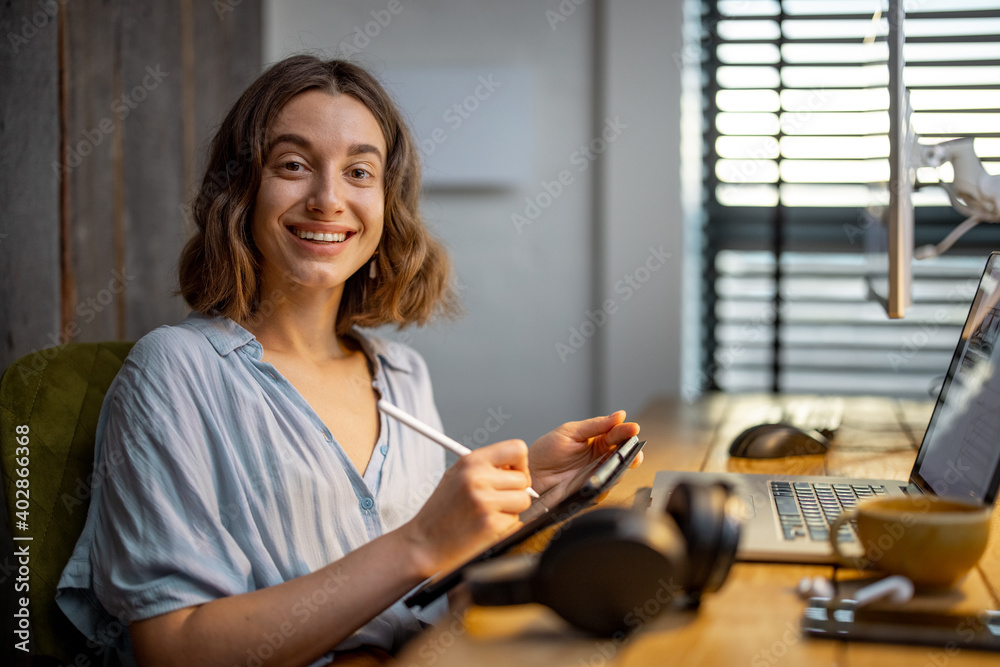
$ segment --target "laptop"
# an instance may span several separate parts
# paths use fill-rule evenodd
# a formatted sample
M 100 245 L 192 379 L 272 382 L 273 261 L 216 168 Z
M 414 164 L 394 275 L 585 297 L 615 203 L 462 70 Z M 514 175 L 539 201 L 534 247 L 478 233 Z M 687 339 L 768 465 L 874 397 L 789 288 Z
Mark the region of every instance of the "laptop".
M 726 481 L 746 506 L 746 521 L 741 536 L 737 557 L 741 560 L 810 563 L 835 563 L 827 527 L 840 512 L 869 497 L 930 494 L 956 497 L 993 505 L 1000 482 L 1000 350 L 995 355 L 1000 329 L 1000 252 L 993 252 L 988 260 L 908 480 L 862 479 L 839 477 L 669 471 L 657 471 L 651 493 L 650 512 L 662 512 L 672 489 L 681 480 Z M 848 523 L 837 538 L 847 543 L 857 539 Z

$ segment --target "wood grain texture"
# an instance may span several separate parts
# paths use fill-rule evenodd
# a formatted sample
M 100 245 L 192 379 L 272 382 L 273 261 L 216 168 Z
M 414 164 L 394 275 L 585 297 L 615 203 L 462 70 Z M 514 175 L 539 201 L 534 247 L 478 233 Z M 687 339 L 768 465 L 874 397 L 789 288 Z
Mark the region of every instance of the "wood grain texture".
M 233 6 L 195 1 L 192 6 L 193 48 L 194 67 L 192 84 L 195 91 L 193 116 L 195 159 L 194 169 L 199 185 L 205 168 L 210 141 L 229 109 L 246 87 L 261 71 L 262 49 L 260 39 L 247 39 L 252 35 L 260 35 L 262 31 L 260 2 L 245 1 Z
M 0 208 L 4 212 L 0 221 L 0 368 L 4 368 L 19 357 L 58 342 L 61 330 L 59 180 L 57 168 L 60 160 L 58 55 L 58 17 L 42 11 L 35 0 L 10 0 L 0 4 L 0 78 L 3 89 L 0 99 L 0 168 L 4 175 L 0 182 Z
M 81 342 L 117 340 L 119 331 L 121 281 L 118 276 L 116 211 L 120 208 L 120 189 L 116 186 L 117 154 L 120 149 L 121 125 L 112 108 L 120 95 L 116 70 L 119 59 L 121 0 L 82 0 L 65 5 L 68 46 L 72 57 L 67 59 L 66 141 L 69 151 L 64 160 L 65 176 L 68 180 L 69 250 L 75 288 L 70 306 L 71 320 L 67 325 L 68 338 Z
M 698 613 L 653 616 L 628 638 L 616 641 L 583 637 L 550 610 L 534 604 L 508 608 L 470 607 L 464 615 L 455 612 L 405 648 L 396 664 L 441 667 L 511 665 L 558 667 L 602 664 L 623 667 L 657 666 L 667 664 L 700 665 L 833 665 L 853 667 L 904 665 L 983 665 L 996 663 L 996 654 L 969 650 L 887 645 L 805 638 L 798 627 L 804 605 L 795 588 L 802 577 L 822 576 L 834 579 L 845 594 L 871 579 L 871 575 L 832 566 L 756 563 L 737 563 L 719 592 L 706 597 Z M 690 406 L 671 399 L 656 400 L 636 418 L 647 441 L 643 466 L 626 474 L 607 502 L 626 505 L 628 497 L 650 484 L 657 468 L 717 471 L 779 472 L 800 471 L 906 480 L 915 456 L 914 441 L 918 441 L 931 411 L 928 404 L 867 397 L 845 398 L 845 416 L 833 449 L 825 456 L 797 457 L 806 460 L 730 461 L 724 451 L 734 435 L 748 425 L 762 421 L 792 397 L 716 395 Z M 981 563 L 950 594 L 919 594 L 913 604 L 928 609 L 948 609 L 964 614 L 1000 606 L 1000 511 L 995 508 L 991 541 Z
M 176 271 L 177 260 L 184 241 L 184 231 L 179 206 L 184 200 L 182 101 L 183 74 L 181 48 L 181 16 L 179 3 L 126 2 L 122 12 L 122 103 L 116 111 L 122 119 L 124 206 L 123 211 L 126 338 L 136 339 L 161 324 L 180 321 L 187 311 L 179 297 L 171 296 L 177 285 Z
M 183 214 L 210 136 L 233 100 L 259 72 L 261 55 L 261 0 L 215 3 L 180 0 L 152 3 L 139 0 L 76 0 L 66 3 L 11 0 L 0 5 L 0 83 L 0 157 L 6 175 L 0 182 L 0 206 L 4 212 L 0 228 L 0 369 L 28 352 L 68 341 L 137 339 L 158 325 L 179 321 L 188 310 L 175 295 L 177 258 L 188 233 Z

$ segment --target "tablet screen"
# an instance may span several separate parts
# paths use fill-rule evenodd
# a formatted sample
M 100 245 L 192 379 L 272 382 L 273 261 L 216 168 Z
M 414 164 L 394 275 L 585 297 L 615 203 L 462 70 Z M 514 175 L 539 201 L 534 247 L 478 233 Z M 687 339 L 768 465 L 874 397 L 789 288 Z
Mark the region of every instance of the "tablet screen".
M 425 606 L 460 582 L 463 569 L 469 565 L 501 555 L 540 530 L 566 519 L 594 503 L 599 495 L 610 488 L 627 469 L 645 443 L 634 436 L 614 450 L 580 470 L 576 475 L 548 489 L 520 516 L 521 524 L 510 534 L 458 568 L 448 573 L 437 575 L 405 600 L 408 606 Z

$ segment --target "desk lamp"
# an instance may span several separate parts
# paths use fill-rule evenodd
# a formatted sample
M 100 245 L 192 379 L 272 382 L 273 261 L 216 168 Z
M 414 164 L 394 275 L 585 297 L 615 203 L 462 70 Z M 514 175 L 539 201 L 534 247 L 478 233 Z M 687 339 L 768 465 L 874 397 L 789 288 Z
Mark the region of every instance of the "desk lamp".
M 921 259 L 935 257 L 945 252 L 963 235 L 981 222 L 1000 222 L 1000 175 L 991 175 L 986 172 L 980 160 L 974 151 L 972 138 L 962 138 L 931 145 L 917 145 L 913 155 L 919 155 L 919 166 L 938 167 L 949 161 L 954 169 L 953 183 L 939 183 L 946 191 L 953 207 L 967 218 L 936 245 L 925 245 L 914 250 L 914 258 Z M 913 142 L 918 138 L 914 134 Z

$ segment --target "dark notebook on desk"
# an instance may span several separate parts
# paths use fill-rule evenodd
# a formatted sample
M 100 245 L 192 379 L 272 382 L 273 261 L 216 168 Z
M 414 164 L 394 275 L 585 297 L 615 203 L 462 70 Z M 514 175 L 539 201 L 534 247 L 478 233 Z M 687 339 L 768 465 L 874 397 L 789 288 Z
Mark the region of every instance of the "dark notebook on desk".
M 993 353 L 1000 337 L 1000 253 L 994 251 L 989 258 L 931 416 L 908 481 L 845 478 L 839 477 L 661 471 L 656 474 L 652 491 L 650 511 L 661 512 L 674 485 L 682 479 L 724 480 L 730 483 L 747 506 L 747 522 L 742 533 L 738 556 L 741 560 L 834 563 L 827 527 L 841 511 L 852 508 L 860 499 L 882 495 L 925 494 L 948 495 L 993 504 L 1000 484 L 1000 351 Z M 855 538 L 848 524 L 839 537 L 848 542 Z

